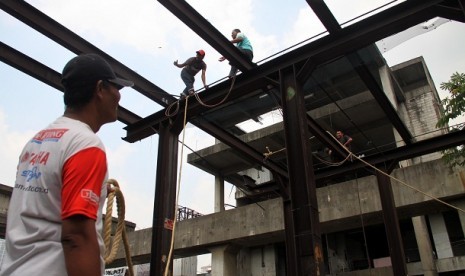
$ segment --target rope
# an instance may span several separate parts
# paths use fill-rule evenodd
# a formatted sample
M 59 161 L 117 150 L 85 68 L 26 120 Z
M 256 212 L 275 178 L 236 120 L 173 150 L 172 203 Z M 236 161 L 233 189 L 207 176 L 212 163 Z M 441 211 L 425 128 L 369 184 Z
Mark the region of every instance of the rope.
M 113 179 L 108 179 L 106 184 L 111 186 L 110 191 L 107 198 L 107 211 L 105 215 L 104 226 L 104 236 L 105 254 L 104 259 L 106 265 L 114 261 L 120 244 L 121 240 L 123 240 L 125 251 L 126 260 L 128 267 L 129 275 L 134 276 L 133 267 L 125 225 L 125 204 L 124 197 L 117 181 Z M 116 195 L 117 211 L 118 219 L 116 231 L 112 242 L 111 243 L 112 217 L 112 213 L 113 203 Z
M 178 208 L 178 204 L 180 189 L 180 185 L 182 173 L 183 157 L 183 151 L 184 147 L 181 147 L 181 155 L 180 166 L 178 176 L 178 180 L 176 190 L 175 209 L 173 221 L 173 226 L 169 252 L 165 269 L 164 274 L 164 276 L 168 276 L 170 264 L 174 246 L 174 236 L 176 225 Z M 185 127 L 187 120 L 187 115 L 188 101 L 190 96 L 188 95 L 186 98 L 186 102 L 184 110 L 183 128 L 183 132 L 182 143 L 184 146 L 185 136 Z
M 420 193 L 429 198 L 445 205 L 463 213 L 465 213 L 465 210 L 450 204 L 424 192 L 418 189 L 395 177 L 388 174 L 369 163 L 362 159 L 362 158 L 355 155 L 346 147 L 343 145 L 331 134 L 332 138 L 343 147 L 348 154 L 342 161 L 334 163 L 324 160 L 320 158 L 315 154 L 314 155 L 317 159 L 326 164 L 330 166 L 340 166 L 345 162 L 353 157 L 357 159 L 369 167 L 392 179 L 408 188 Z M 270 150 L 267 146 L 266 148 L 268 152 L 262 154 L 265 156 L 265 160 L 274 154 L 282 151 L 287 149 L 283 148 L 274 152 L 270 151 Z
M 429 198 L 445 205 L 463 213 L 465 213 L 465 210 L 462 209 L 458 207 L 452 205 L 440 199 L 426 193 L 417 188 L 412 186 L 405 182 L 395 177 L 390 175 L 367 162 L 361 158 L 355 155 L 348 149 L 344 146 L 333 136 L 332 136 L 339 144 L 343 146 L 343 147 L 349 155 L 347 156 L 351 156 L 357 159 L 369 167 L 388 177 L 405 186 L 406 187 L 411 189 Z
M 229 90 L 225 97 L 219 102 L 215 104 L 212 105 L 206 104 L 201 100 L 198 94 L 199 93 L 194 93 L 195 97 L 200 104 L 206 107 L 212 108 L 220 105 L 228 98 L 234 86 L 235 82 L 236 76 L 233 76 L 232 78 L 232 82 Z
M 224 98 L 219 102 L 215 104 L 207 104 L 202 101 L 198 93 L 194 92 L 193 94 L 197 100 L 200 104 L 206 107 L 211 108 L 218 106 L 225 102 L 226 100 L 229 96 L 234 86 L 235 82 L 236 76 L 232 76 L 232 82 L 228 92 Z M 172 103 L 166 108 L 165 113 L 166 117 L 171 117 L 177 114 L 179 110 L 180 101 L 182 100 L 182 96 L 180 99 Z M 172 111 L 173 107 L 175 107 L 175 111 Z M 191 95 L 189 95 L 185 97 L 187 98 Z M 187 101 L 186 99 L 186 103 L 187 105 Z

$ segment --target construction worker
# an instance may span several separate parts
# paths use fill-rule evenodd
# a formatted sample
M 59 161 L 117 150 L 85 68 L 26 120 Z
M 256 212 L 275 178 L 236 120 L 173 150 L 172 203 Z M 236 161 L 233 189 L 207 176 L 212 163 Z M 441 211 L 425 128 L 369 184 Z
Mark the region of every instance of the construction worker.
M 206 83 L 206 76 L 205 74 L 207 67 L 206 63 L 203 60 L 205 56 L 205 50 L 198 50 L 195 57 L 188 58 L 184 63 L 179 64 L 177 60 L 172 63 L 179 68 L 183 68 L 181 72 L 181 78 L 186 86 L 182 93 L 181 92 L 181 97 L 184 97 L 188 95 L 192 95 L 194 93 L 194 89 L 195 75 L 202 69 L 202 73 L 201 78 L 205 89 L 209 88 Z
M 229 41 L 234 44 L 235 43 L 240 52 L 244 54 L 251 62 L 253 58 L 253 48 L 248 38 L 238 29 L 234 29 L 231 34 L 231 35 L 233 39 Z M 237 72 L 237 67 L 231 64 L 231 69 L 229 74 L 228 77 L 231 78 L 235 76 Z M 221 62 L 225 60 L 225 57 L 220 57 L 219 60 Z

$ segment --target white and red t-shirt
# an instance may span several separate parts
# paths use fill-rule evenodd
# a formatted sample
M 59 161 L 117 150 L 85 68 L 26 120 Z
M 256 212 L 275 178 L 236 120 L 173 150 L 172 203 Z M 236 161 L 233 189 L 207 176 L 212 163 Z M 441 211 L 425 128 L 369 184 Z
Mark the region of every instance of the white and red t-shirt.
M 104 246 L 101 234 L 102 226 L 102 210 L 107 192 L 105 181 L 108 176 L 106 155 L 103 143 L 87 124 L 67 117 L 60 117 L 46 128 L 38 133 L 27 143 L 22 152 L 18 163 L 16 180 L 8 211 L 6 238 L 6 253 L 3 259 L 0 271 L 1 276 L 28 275 L 67 276 L 61 238 L 61 228 L 62 220 L 77 214 L 83 215 L 96 221 L 96 230 L 100 245 L 102 276 L 104 269 Z

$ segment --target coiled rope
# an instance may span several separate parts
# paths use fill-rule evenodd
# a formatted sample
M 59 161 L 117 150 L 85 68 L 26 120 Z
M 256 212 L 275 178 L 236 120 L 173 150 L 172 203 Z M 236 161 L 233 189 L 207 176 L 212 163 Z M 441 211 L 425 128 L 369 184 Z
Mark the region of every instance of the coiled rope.
M 121 239 L 124 244 L 126 261 L 128 268 L 129 276 L 134 276 L 134 272 L 125 225 L 125 204 L 124 197 L 118 183 L 115 179 L 109 179 L 106 183 L 108 185 L 109 192 L 107 198 L 107 210 L 105 215 L 103 231 L 104 233 L 105 257 L 104 255 L 105 265 L 109 264 L 115 260 Z M 115 196 L 116 196 L 117 214 L 118 221 L 117 222 L 117 226 L 113 241 L 111 241 L 112 219 L 112 210 Z

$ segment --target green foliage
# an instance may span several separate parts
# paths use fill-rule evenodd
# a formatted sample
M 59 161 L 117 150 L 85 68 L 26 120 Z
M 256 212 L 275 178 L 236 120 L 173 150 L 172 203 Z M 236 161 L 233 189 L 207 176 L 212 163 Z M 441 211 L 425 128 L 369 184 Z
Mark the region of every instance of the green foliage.
M 450 95 L 442 100 L 443 105 L 445 110 L 443 116 L 438 121 L 436 125 L 438 128 L 448 126 L 449 121 L 458 117 L 465 113 L 465 74 L 456 72 L 451 77 L 450 81 L 441 83 L 440 89 L 449 91 Z M 450 167 L 461 166 L 465 166 L 465 148 L 462 144 L 462 146 L 447 149 L 443 151 L 443 159 Z M 464 126 L 463 124 L 459 126 L 451 129 L 450 131 L 463 130 Z
M 443 90 L 448 90 L 451 96 L 446 98 L 441 101 L 445 109 L 443 118 L 442 116 L 437 123 L 437 127 L 442 127 L 447 126 L 450 120 L 456 118 L 461 115 L 465 112 L 465 74 L 456 72 L 451 77 L 450 81 L 441 83 L 440 88 Z

